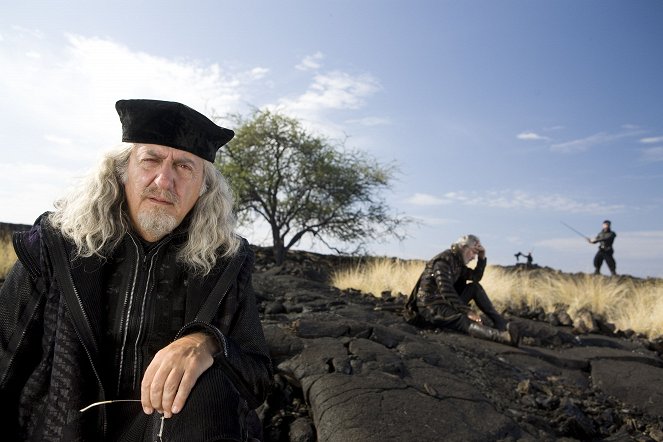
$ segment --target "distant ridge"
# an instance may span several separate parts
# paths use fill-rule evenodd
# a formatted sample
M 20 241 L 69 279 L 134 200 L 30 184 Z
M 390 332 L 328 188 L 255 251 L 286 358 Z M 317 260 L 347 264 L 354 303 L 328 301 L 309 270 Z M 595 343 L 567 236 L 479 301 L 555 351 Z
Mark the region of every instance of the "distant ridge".
M 28 230 L 33 226 L 25 224 L 16 224 L 0 222 L 0 240 L 3 240 L 7 238 L 11 238 L 12 233 L 17 231 L 21 231 Z

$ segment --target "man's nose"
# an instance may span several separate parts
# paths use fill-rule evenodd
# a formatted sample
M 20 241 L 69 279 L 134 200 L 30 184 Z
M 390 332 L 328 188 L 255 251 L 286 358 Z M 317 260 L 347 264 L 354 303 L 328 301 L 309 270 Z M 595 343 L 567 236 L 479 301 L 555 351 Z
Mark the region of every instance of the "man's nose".
M 159 188 L 171 190 L 174 186 L 175 173 L 172 169 L 171 165 L 166 163 L 162 165 L 157 174 L 154 181 Z

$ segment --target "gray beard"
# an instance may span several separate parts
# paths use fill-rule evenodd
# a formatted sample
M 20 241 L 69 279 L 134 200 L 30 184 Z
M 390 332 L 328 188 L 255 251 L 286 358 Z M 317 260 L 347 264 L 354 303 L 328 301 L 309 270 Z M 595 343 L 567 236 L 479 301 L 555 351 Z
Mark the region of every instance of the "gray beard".
M 169 234 L 176 228 L 178 224 L 175 217 L 166 213 L 163 209 L 155 208 L 152 210 L 143 210 L 137 214 L 137 221 L 141 229 L 148 234 L 158 240 Z

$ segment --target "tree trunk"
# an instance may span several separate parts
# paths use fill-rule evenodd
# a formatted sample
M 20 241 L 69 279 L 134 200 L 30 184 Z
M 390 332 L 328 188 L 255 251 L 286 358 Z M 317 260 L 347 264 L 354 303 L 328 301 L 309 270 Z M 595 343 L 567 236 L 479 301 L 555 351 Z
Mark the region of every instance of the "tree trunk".
M 286 251 L 283 240 L 273 226 L 272 230 L 273 238 L 273 256 L 275 264 L 280 266 L 284 262 L 285 258 Z
M 273 252 L 274 260 L 276 265 L 280 265 L 284 263 L 286 251 L 282 243 L 279 244 L 274 244 L 273 248 Z

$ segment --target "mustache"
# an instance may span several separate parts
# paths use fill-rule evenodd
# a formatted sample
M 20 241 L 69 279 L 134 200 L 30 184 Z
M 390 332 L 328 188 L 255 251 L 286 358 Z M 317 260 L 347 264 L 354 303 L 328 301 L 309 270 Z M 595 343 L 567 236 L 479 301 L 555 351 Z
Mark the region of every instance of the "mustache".
M 156 187 L 152 186 L 144 189 L 141 193 L 141 197 L 146 198 L 155 198 L 166 201 L 172 204 L 176 204 L 179 203 L 179 199 L 177 195 L 173 192 L 169 190 L 165 189 L 160 189 Z

